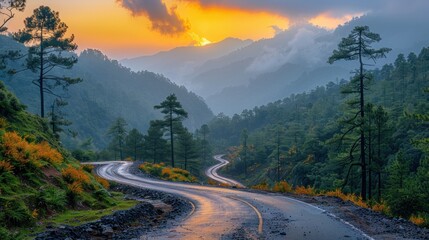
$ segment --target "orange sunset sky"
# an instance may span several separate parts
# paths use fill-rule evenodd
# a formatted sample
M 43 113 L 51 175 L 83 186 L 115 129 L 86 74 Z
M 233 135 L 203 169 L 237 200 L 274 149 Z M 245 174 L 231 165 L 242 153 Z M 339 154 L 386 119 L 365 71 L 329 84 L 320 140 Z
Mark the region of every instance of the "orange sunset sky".
M 203 6 L 196 1 L 184 0 L 165 0 L 160 2 L 165 5 L 169 14 L 178 16 L 187 28 L 177 33 L 164 33 L 154 28 L 148 13 L 133 12 L 125 7 L 120 0 L 29 0 L 24 13 L 17 13 L 15 18 L 9 24 L 9 31 L 15 31 L 23 27 L 23 19 L 31 15 L 33 10 L 41 5 L 46 5 L 59 12 L 61 18 L 69 27 L 68 34 L 75 33 L 75 40 L 79 47 L 79 51 L 89 48 L 99 49 L 112 58 L 119 59 L 151 54 L 179 46 L 198 45 L 203 45 L 213 42 L 217 42 L 229 37 L 257 40 L 274 36 L 275 32 L 271 26 L 276 26 L 281 29 L 286 29 L 293 23 L 287 15 L 266 10 L 246 9 L 227 6 Z M 333 17 L 327 12 L 323 12 L 304 20 L 326 28 L 333 29 L 338 25 L 351 19 L 354 15 L 347 14 Z

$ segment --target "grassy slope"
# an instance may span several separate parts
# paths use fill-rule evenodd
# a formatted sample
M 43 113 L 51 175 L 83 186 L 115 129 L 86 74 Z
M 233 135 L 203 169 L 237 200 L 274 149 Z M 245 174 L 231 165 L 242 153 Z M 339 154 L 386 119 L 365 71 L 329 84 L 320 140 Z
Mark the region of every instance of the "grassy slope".
M 40 230 L 49 222 L 58 223 L 68 222 L 73 217 L 81 223 L 109 214 L 114 210 L 127 208 L 136 203 L 122 200 L 120 196 L 112 197 L 106 190 L 108 183 L 92 175 L 90 167 L 82 167 L 60 144 L 54 137 L 46 120 L 25 111 L 25 107 L 19 103 L 18 99 L 5 88 L 2 82 L 0 82 L 0 239 L 15 239 L 24 237 L 29 229 Z

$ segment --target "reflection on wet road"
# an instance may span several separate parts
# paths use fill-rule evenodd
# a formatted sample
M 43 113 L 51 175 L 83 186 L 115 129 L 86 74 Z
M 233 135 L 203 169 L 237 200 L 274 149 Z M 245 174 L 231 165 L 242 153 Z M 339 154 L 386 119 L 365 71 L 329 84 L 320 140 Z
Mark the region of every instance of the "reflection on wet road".
M 306 203 L 277 194 L 269 193 L 257 193 L 244 190 L 213 187 L 180 183 L 176 183 L 144 178 L 128 173 L 132 163 L 128 162 L 105 162 L 103 166 L 97 168 L 97 174 L 109 180 L 138 187 L 152 189 L 179 195 L 188 199 L 194 204 L 195 208 L 192 214 L 182 221 L 177 222 L 165 229 L 155 232 L 141 238 L 154 239 L 240 239 L 246 238 L 261 239 L 368 239 L 365 234 L 349 225 L 330 216 L 320 209 Z

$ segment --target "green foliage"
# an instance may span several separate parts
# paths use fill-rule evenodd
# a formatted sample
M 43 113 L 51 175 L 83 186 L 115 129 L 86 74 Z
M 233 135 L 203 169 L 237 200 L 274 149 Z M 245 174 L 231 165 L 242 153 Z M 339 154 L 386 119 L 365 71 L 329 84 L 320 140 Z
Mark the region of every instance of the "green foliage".
M 214 116 L 206 104 L 200 97 L 184 88 L 173 83 L 168 79 L 161 75 L 146 71 L 136 73 L 124 67 L 117 61 L 110 59 L 98 50 L 83 50 L 78 57 L 78 62 L 70 69 L 63 69 L 57 68 L 52 71 L 55 75 L 77 77 L 85 79 L 81 83 L 70 85 L 66 94 L 71 97 L 65 99 L 69 104 L 61 109 L 66 115 L 67 120 L 73 123 L 72 129 L 78 134 L 69 134 L 67 130 L 60 134 L 62 144 L 69 149 L 76 149 L 80 148 L 81 143 L 91 138 L 92 142 L 91 150 L 101 150 L 106 149 L 110 141 L 106 136 L 106 132 L 119 115 L 124 117 L 130 128 L 135 128 L 142 132 L 146 132 L 149 127 L 149 122 L 154 119 L 160 118 L 159 112 L 152 107 L 163 101 L 169 94 L 174 93 L 190 115 L 183 123 L 187 128 L 193 131 L 208 121 Z M 39 101 L 34 100 L 39 98 L 39 90 L 30 83 L 34 80 L 34 75 L 30 70 L 10 76 L 5 83 L 10 90 L 17 95 L 21 102 L 28 106 L 28 110 L 33 113 L 40 113 Z M 6 49 L 15 49 L 25 53 L 29 50 L 6 36 L 0 36 L 0 45 Z M 22 65 L 27 65 L 24 58 L 8 64 L 13 68 L 20 69 Z M 55 96 L 46 93 L 45 98 L 46 108 L 55 100 Z M 61 87 L 54 89 L 56 94 L 62 96 Z M 114 157 L 113 153 L 107 156 Z
M 10 199 L 0 198 L 0 204 L 2 207 L 2 211 L 0 211 L 0 222 L 5 223 L 7 227 L 27 226 L 31 226 L 34 222 L 34 218 L 32 216 L 30 211 L 26 205 L 23 200 L 17 199 Z
M 3 82 L 4 81 L 0 81 L 0 116 L 5 117 L 3 118 L 9 119 L 13 117 L 16 113 L 21 111 L 25 109 L 25 106 L 19 103 L 18 99 L 11 93 L 7 90 Z
M 59 143 L 48 126 L 47 121 L 20 109 L 12 114 L 5 116 L 0 116 L 0 226 L 19 232 L 30 227 L 34 227 L 36 221 L 43 221 L 46 217 L 51 217 L 71 207 L 82 208 L 101 208 L 111 206 L 112 200 L 110 196 L 96 179 L 79 167 L 79 163 L 70 157 L 70 153 L 60 147 Z M 3 229 L 0 229 L 1 239 L 14 239 L 21 238 L 20 234 L 10 234 Z M 5 103 L 11 102 L 9 98 L 16 98 L 5 89 L 1 89 L 6 95 Z
M 52 210 L 60 211 L 64 210 L 66 207 L 67 200 L 65 191 L 58 188 L 51 186 L 49 186 L 40 190 L 39 191 L 36 200 L 37 207 L 42 210 L 49 211 L 54 211 Z
M 140 170 L 153 176 L 156 177 L 160 178 L 164 180 L 178 182 L 197 182 L 197 178 L 188 172 L 188 171 L 178 168 L 167 167 L 164 163 L 157 164 L 153 164 L 146 162 L 139 166 Z
M 61 109 L 68 104 L 67 102 L 58 98 L 56 98 L 52 104 L 51 107 L 51 111 L 47 114 L 50 119 L 49 123 L 50 123 L 52 130 L 53 133 L 57 140 L 61 139 L 60 138 L 60 133 L 63 133 L 65 129 L 63 128 L 69 126 L 72 124 L 69 120 L 68 121 L 65 117 L 67 114 Z
M 143 155 L 144 159 L 148 160 L 152 160 L 153 163 L 157 163 L 162 162 L 166 158 L 167 148 L 167 141 L 163 137 L 164 134 L 162 130 L 163 126 L 163 122 L 158 120 L 156 121 L 151 121 L 150 126 L 148 130 L 146 135 L 144 135 L 143 151 Z
M 126 137 L 125 140 L 125 146 L 126 154 L 127 156 L 131 156 L 135 161 L 141 158 L 143 145 L 144 137 L 138 130 L 134 128 L 129 133 Z
M 175 127 L 176 124 L 180 126 L 183 119 L 187 118 L 188 114 L 183 108 L 181 104 L 178 100 L 175 94 L 170 94 L 165 100 L 158 105 L 154 105 L 154 109 L 159 109 L 164 115 L 164 125 L 168 130 L 170 134 L 170 143 L 171 151 L 170 149 L 171 163 L 172 168 L 175 166 L 174 143 L 174 136 L 176 131 Z
M 390 208 L 391 213 L 396 216 L 400 216 L 407 219 L 413 214 L 423 211 L 425 205 L 426 199 L 421 193 L 417 192 L 413 189 L 402 188 L 395 191 L 390 192 L 387 196 L 387 202 Z
M 197 143 L 195 139 L 193 138 L 193 134 L 189 133 L 187 129 L 185 128 L 183 129 L 182 129 L 178 135 L 178 147 L 177 151 L 178 159 L 178 165 L 180 164 L 182 169 L 189 171 L 191 170 L 194 172 L 198 172 L 199 170 L 199 161 L 196 159 L 199 157 L 198 152 L 196 148 L 197 147 Z
M 6 26 L 9 21 L 13 18 L 15 14 L 14 11 L 24 11 L 26 3 L 26 0 L 0 0 L 0 33 L 7 31 L 8 28 Z
M 85 150 L 77 149 L 73 151 L 72 152 L 72 157 L 81 162 L 87 162 L 96 161 L 98 157 L 96 152 L 95 152 L 91 150 Z
M 118 152 L 120 157 L 120 161 L 124 159 L 124 154 L 123 156 L 124 150 L 124 142 L 127 135 L 127 131 L 126 128 L 127 124 L 125 120 L 122 118 L 117 118 L 113 124 L 112 124 L 107 133 L 111 138 L 110 149 L 115 152 L 115 161 L 116 159 L 116 152 Z
M 5 240 L 17 240 L 25 238 L 20 234 L 18 233 L 12 233 L 10 232 L 5 228 L 1 226 L 0 227 L 0 239 Z
M 347 185 L 344 181 L 348 172 L 350 147 L 360 132 L 345 136 L 342 142 L 338 141 L 344 133 L 344 124 L 338 119 L 348 119 L 351 113 L 347 101 L 351 100 L 343 95 L 341 90 L 350 85 L 347 81 L 341 80 L 336 83 L 332 82 L 323 87 L 318 87 L 310 92 L 293 95 L 282 100 L 248 110 L 230 117 L 220 114 L 208 124 L 210 131 L 208 139 L 219 152 L 229 150 L 227 156 L 231 161 L 231 165 L 226 168 L 227 173 L 239 178 L 246 185 L 254 185 L 266 181 L 271 187 L 277 180 L 277 166 L 280 166 L 280 180 L 285 180 L 295 186 L 304 185 L 327 191 L 344 187 L 344 194 L 360 194 L 360 167 L 352 167 Z M 372 76 L 371 91 L 366 92 L 365 100 L 373 106 L 366 105 L 364 133 L 366 140 L 367 175 L 371 174 L 371 181 L 368 185 L 372 192 L 372 201 L 386 202 L 389 207 L 393 206 L 393 213 L 404 216 L 422 216 L 429 212 L 428 203 L 421 200 L 429 198 L 428 153 L 429 134 L 426 115 L 429 111 L 429 95 L 422 90 L 429 86 L 429 48 L 423 48 L 420 53 L 405 60 L 404 75 L 400 65 L 396 66 L 389 64 L 369 72 Z M 244 162 L 242 161 L 243 143 L 241 136 L 243 129 L 248 129 L 248 163 L 248 174 L 246 179 L 244 172 Z M 277 139 L 276 132 L 279 126 L 285 129 L 281 135 L 279 165 L 277 159 Z M 354 159 L 359 160 L 359 153 L 354 153 Z M 414 204 L 419 207 L 410 207 Z
M 52 94 L 58 96 L 52 91 L 56 87 L 61 86 L 64 91 L 71 85 L 83 81 L 79 78 L 72 78 L 61 75 L 54 75 L 51 71 L 56 68 L 70 69 L 77 62 L 77 58 L 63 52 L 71 52 L 77 49 L 77 45 L 73 43 L 74 39 L 74 34 L 69 38 L 64 38 L 68 28 L 66 24 L 60 20 L 58 12 L 52 11 L 48 6 L 41 6 L 33 11 L 33 15 L 24 20 L 25 27 L 14 34 L 14 38 L 18 41 L 27 45 L 28 47 L 27 68 L 38 74 L 38 79 L 32 82 L 40 89 L 41 117 L 45 117 L 44 104 L 45 104 L 44 93 Z
M 359 69 L 354 76 L 345 89 L 343 89 L 343 93 L 350 94 L 356 94 L 356 98 L 351 98 L 348 103 L 354 111 L 341 122 L 346 126 L 339 140 L 342 142 L 347 135 L 352 135 L 353 141 L 346 143 L 349 145 L 348 156 L 344 157 L 342 155 L 343 160 L 348 162 L 348 171 L 345 184 L 347 184 L 352 167 L 357 166 L 361 168 L 361 196 L 365 201 L 367 198 L 367 175 L 366 144 L 365 132 L 368 128 L 367 119 L 364 114 L 368 111 L 365 108 L 365 90 L 368 85 L 365 80 L 370 81 L 373 76 L 365 72 L 363 59 L 370 59 L 374 61 L 379 58 L 383 58 L 392 49 L 386 48 L 374 49 L 370 48 L 372 44 L 380 41 L 381 37 L 377 34 L 370 31 L 368 26 L 356 26 L 347 38 L 343 38 L 339 44 L 337 50 L 334 50 L 328 61 L 331 64 L 339 60 L 347 60 L 345 61 L 355 60 L 359 60 Z M 371 179 L 371 172 L 369 172 L 369 179 Z M 371 170 L 371 166 L 368 167 Z

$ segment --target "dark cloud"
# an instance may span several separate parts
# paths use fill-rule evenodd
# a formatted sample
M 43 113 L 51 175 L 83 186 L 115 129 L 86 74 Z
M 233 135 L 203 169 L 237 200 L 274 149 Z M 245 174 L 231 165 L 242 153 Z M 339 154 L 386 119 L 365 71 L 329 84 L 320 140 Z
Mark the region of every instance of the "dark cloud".
M 216 6 L 225 7 L 230 7 L 250 10 L 255 11 L 266 11 L 276 13 L 290 18 L 295 21 L 305 19 L 311 18 L 322 13 L 328 13 L 333 17 L 341 17 L 347 14 L 364 13 L 379 9 L 382 9 L 396 2 L 408 2 L 410 1 L 396 0 L 316 0 L 183 0 L 181 1 L 197 2 L 204 7 Z M 416 1 L 422 1 L 429 2 L 425 0 L 413 0 Z
M 175 8 L 167 9 L 167 6 L 160 0 L 116 0 L 120 5 L 131 12 L 134 16 L 146 16 L 150 20 L 152 25 L 152 29 L 166 35 L 175 35 L 186 32 L 189 28 L 189 25 L 182 19 L 177 15 Z

